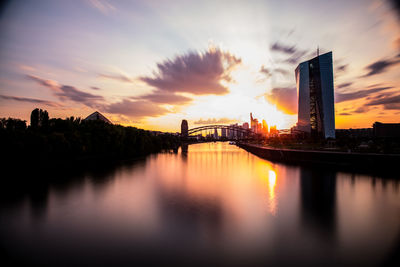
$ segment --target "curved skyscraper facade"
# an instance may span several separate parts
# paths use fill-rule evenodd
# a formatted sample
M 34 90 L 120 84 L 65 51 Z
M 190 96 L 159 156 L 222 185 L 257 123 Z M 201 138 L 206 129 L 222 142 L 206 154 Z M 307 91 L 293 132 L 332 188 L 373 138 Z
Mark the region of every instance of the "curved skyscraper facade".
M 298 97 L 298 118 L 297 129 L 307 133 L 314 137 L 335 138 L 335 124 L 334 101 L 333 65 L 332 62 L 332 52 L 329 52 L 299 64 L 295 71 Z

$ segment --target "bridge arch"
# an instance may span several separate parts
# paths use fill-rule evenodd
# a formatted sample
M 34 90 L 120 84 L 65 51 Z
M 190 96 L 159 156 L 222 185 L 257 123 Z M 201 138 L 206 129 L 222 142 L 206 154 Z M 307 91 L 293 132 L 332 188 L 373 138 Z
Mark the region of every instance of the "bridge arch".
M 246 137 L 249 137 L 254 135 L 254 133 L 252 130 L 243 128 L 239 126 L 223 125 L 205 125 L 207 126 L 196 127 L 188 130 L 188 136 L 195 134 L 195 133 L 209 130 L 220 129 L 225 129 L 229 131 L 234 131 L 232 132 L 240 133 Z

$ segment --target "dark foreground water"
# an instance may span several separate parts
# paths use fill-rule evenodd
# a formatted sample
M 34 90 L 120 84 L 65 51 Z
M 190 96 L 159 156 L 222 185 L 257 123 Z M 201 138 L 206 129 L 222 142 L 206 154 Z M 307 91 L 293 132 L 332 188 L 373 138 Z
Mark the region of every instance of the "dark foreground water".
M 2 251 L 7 255 L 1 261 L 9 260 L 36 265 L 117 265 L 124 264 L 132 266 L 199 265 L 214 266 L 218 265 L 315 266 L 379 266 L 389 264 L 398 259 L 400 251 L 400 190 L 398 181 L 376 177 L 296 167 L 273 163 L 259 158 L 227 143 L 190 144 L 188 151 L 153 155 L 141 160 L 107 169 L 100 166 L 94 171 L 69 176 L 55 172 L 50 175 L 50 182 L 22 190 L 21 194 L 3 194 L 0 214 Z

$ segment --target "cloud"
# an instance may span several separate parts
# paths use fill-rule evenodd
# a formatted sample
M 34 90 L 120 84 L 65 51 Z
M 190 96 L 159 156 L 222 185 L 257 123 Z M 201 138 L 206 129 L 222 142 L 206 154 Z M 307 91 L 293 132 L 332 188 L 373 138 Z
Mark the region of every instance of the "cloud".
M 297 52 L 296 46 L 290 46 L 282 44 L 280 43 L 276 42 L 271 46 L 271 50 L 274 51 L 280 52 L 291 55 Z
M 387 90 L 392 88 L 394 87 L 380 87 L 376 88 L 364 90 L 361 90 L 349 93 L 336 93 L 335 102 L 338 103 L 356 99 L 363 98 L 369 96 L 369 95 L 380 91 Z
M 340 113 L 337 115 L 348 116 L 353 114 L 349 113 L 343 112 L 344 113 Z
M 138 118 L 149 116 L 153 116 L 154 117 L 163 115 L 169 112 L 167 109 L 163 108 L 158 105 L 148 101 L 143 100 L 133 101 L 125 99 L 124 100 L 104 106 L 103 108 L 107 113 L 121 114 Z
M 90 88 L 90 89 L 95 90 L 100 90 L 100 88 L 98 87 L 93 86 L 91 87 Z
M 58 83 L 52 80 L 49 80 L 43 79 L 37 76 L 31 75 L 27 75 L 28 78 L 34 81 L 43 86 L 47 87 L 51 89 L 55 89 L 59 87 Z
M 176 56 L 173 60 L 168 59 L 162 62 L 157 64 L 157 71 L 153 72 L 153 77 L 140 77 L 141 80 L 151 86 L 156 88 L 160 91 L 169 92 L 184 92 L 198 95 L 213 94 L 220 95 L 228 93 L 228 88 L 221 84 L 222 81 L 231 82 L 232 80 L 230 73 L 235 67 L 241 63 L 241 59 L 234 56 L 227 52 L 223 52 L 217 48 L 211 48 L 207 51 L 202 53 L 192 52 L 182 55 Z
M 361 77 L 366 77 L 382 73 L 386 71 L 392 66 L 397 64 L 400 63 L 400 59 L 381 59 L 383 60 L 379 60 L 367 66 L 365 69 L 368 70 L 368 73 Z
M 269 77 L 273 75 L 273 73 L 279 73 L 283 75 L 285 75 L 289 74 L 289 71 L 286 70 L 282 68 L 278 68 L 270 69 L 266 68 L 263 64 L 260 69 L 260 72 L 266 76 Z
M 283 75 L 289 74 L 289 71 L 281 68 L 278 68 L 274 69 L 274 71 L 282 74 Z
M 101 78 L 109 79 L 121 82 L 132 83 L 133 83 L 133 80 L 129 77 L 123 74 L 99 74 L 98 76 Z
M 388 103 L 390 104 L 385 104 L 384 107 L 386 110 L 400 110 L 400 103 Z
M 295 65 L 299 63 L 302 57 L 304 57 L 307 53 L 307 51 L 301 51 L 294 53 L 292 56 L 283 61 L 283 62 L 288 63 Z
M 347 70 L 348 64 L 343 64 L 345 65 L 341 65 L 336 68 L 336 71 L 339 72 L 345 72 Z
M 377 106 L 381 105 L 386 109 L 400 109 L 400 95 L 396 95 L 394 96 L 388 95 L 390 96 L 385 96 L 378 99 L 373 100 L 365 104 L 367 106 Z
M 75 102 L 82 103 L 90 107 L 92 107 L 100 100 L 104 100 L 104 98 L 103 97 L 99 95 L 95 95 L 81 91 L 78 89 L 72 86 L 66 85 L 62 85 L 60 88 L 59 86 L 60 92 L 59 92 L 54 93 L 62 99 L 67 99 Z
M 157 91 L 143 96 L 126 98 L 114 103 L 108 104 L 102 96 L 84 92 L 73 86 L 65 85 L 61 85 L 55 81 L 45 79 L 35 76 L 27 76 L 39 84 L 48 88 L 61 100 L 69 100 L 74 102 L 83 104 L 89 107 L 95 108 L 103 112 L 131 116 L 136 118 L 140 118 L 148 116 L 159 116 L 171 112 L 167 109 L 159 106 L 159 104 L 183 104 L 188 103 L 191 99 L 183 96 L 167 92 L 161 92 Z M 95 87 L 90 89 L 97 90 L 100 88 Z
M 102 13 L 106 15 L 107 15 L 111 12 L 115 11 L 117 9 L 106 0 L 88 0 L 88 1 L 92 7 L 96 8 L 98 10 Z
M 136 97 L 132 97 L 132 99 L 139 99 L 146 100 L 150 101 L 154 103 L 166 104 L 177 105 L 181 105 L 186 104 L 192 101 L 192 99 L 187 97 L 171 93 L 166 93 L 156 90 L 158 91 L 153 92 L 153 93 Z
M 287 45 L 277 42 L 276 42 L 270 47 L 272 52 L 273 51 L 274 51 L 282 53 L 291 56 L 281 62 L 292 64 L 298 64 L 302 57 L 303 57 L 307 54 L 307 50 L 303 50 L 297 49 L 295 45 Z M 314 51 L 313 53 L 308 56 L 313 57 L 314 57 Z
M 369 111 L 369 108 L 365 106 L 362 106 L 360 107 L 353 111 L 353 112 L 358 113 L 365 113 Z
M 61 106 L 61 105 L 54 102 L 45 100 L 30 98 L 20 97 L 12 96 L 0 95 L 0 99 L 1 98 L 5 100 L 11 100 L 21 102 L 25 102 L 38 104 L 42 104 L 53 107 L 57 107 Z
M 67 85 L 59 85 L 56 81 L 48 80 L 35 76 L 31 75 L 27 75 L 28 78 L 33 80 L 38 83 L 38 84 L 51 89 L 54 94 L 62 100 L 70 100 L 78 103 L 82 103 L 89 107 L 93 107 L 97 105 L 99 101 L 103 101 L 104 99 L 102 96 L 84 92 L 80 90 L 75 87 Z
M 206 120 L 200 119 L 199 120 L 194 122 L 195 125 L 205 125 L 222 124 L 228 124 L 237 123 L 238 121 L 238 120 L 226 118 L 220 118 L 218 119 L 214 118 L 210 118 Z
M 354 83 L 350 82 L 346 82 L 348 83 L 343 83 L 339 85 L 335 86 L 339 89 L 342 88 L 345 88 L 350 86 Z
M 265 94 L 265 97 L 267 101 L 273 104 L 277 105 L 278 108 L 282 110 L 288 114 L 297 114 L 297 93 L 296 88 L 290 88 L 292 87 L 288 88 L 273 88 L 270 93 Z
M 260 69 L 260 73 L 261 73 L 267 76 L 268 77 L 272 76 L 272 74 L 270 70 L 264 67 L 264 65 L 262 65 Z

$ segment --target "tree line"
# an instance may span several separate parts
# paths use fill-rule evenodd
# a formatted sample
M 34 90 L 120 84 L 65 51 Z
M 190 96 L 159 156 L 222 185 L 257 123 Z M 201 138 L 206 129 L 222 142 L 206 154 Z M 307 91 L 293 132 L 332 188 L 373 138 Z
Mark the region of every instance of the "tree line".
M 65 119 L 56 118 L 50 119 L 47 110 L 36 109 L 31 112 L 31 123 L 29 127 L 24 120 L 10 118 L 4 118 L 0 119 L 0 142 L 2 155 L 6 162 L 26 162 L 38 164 L 56 160 L 74 160 L 96 158 L 114 158 L 118 159 L 131 158 L 178 147 L 180 141 L 178 136 L 166 133 L 157 134 L 153 132 L 140 129 L 133 127 L 127 127 L 107 123 L 100 120 L 82 120 L 79 118 L 70 117 Z

